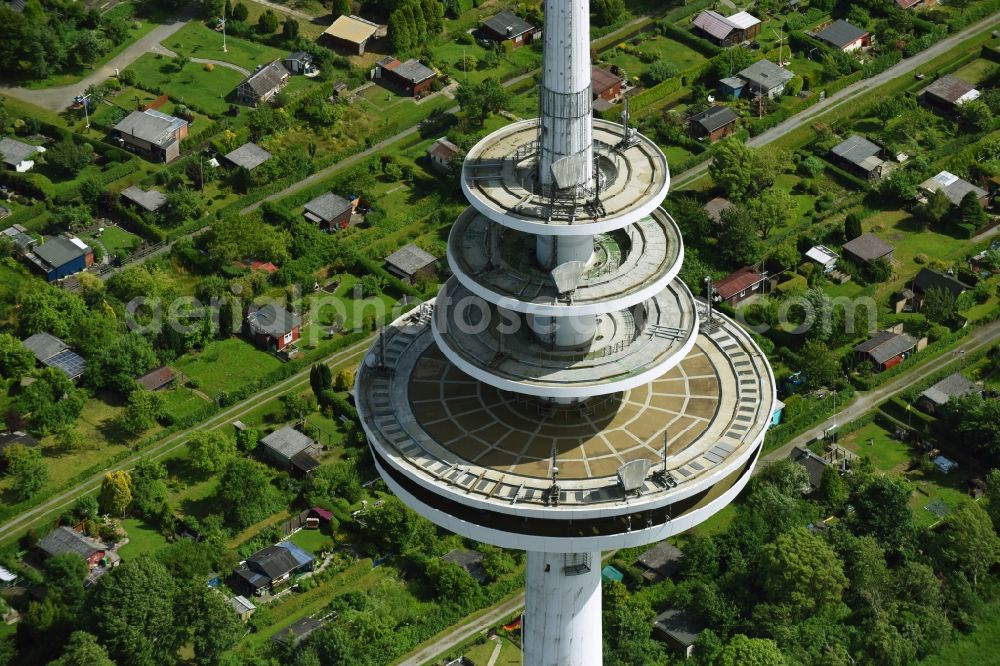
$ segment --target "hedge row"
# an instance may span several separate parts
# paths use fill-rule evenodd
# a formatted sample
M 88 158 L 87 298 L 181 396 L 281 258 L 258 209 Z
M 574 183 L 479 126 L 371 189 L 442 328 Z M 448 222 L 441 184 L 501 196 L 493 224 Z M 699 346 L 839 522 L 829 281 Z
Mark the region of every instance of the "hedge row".
M 828 418 L 834 414 L 835 405 L 842 407 L 854 396 L 854 390 L 850 385 L 838 392 L 836 398 L 831 394 L 813 404 L 806 410 L 791 419 L 769 429 L 765 438 L 765 450 L 770 450 L 786 444 L 801 433 Z
M 972 6 L 964 8 L 959 15 L 951 18 L 948 22 L 948 30 L 951 32 L 957 32 L 968 25 L 986 17 L 995 12 L 1000 11 L 1000 0 L 984 0 Z
M 638 94 L 630 98 L 630 113 L 637 114 L 645 108 L 665 98 L 669 95 L 677 91 L 681 88 L 681 76 L 675 76 L 644 90 Z
M 723 52 L 723 49 L 717 46 L 709 41 L 694 34 L 692 31 L 678 27 L 673 19 L 667 18 L 657 22 L 657 27 L 661 34 L 694 50 L 707 58 L 711 58 Z
M 153 243 L 159 243 L 166 239 L 163 231 L 154 225 L 149 223 L 136 211 L 129 207 L 117 203 L 111 213 L 111 217 L 123 228 L 141 237 L 147 241 Z

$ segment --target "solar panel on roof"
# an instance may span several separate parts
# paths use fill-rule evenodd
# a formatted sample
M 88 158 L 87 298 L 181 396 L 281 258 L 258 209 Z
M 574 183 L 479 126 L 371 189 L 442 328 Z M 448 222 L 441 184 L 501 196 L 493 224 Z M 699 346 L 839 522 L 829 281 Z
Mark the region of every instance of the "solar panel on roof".
M 66 373 L 69 377 L 74 378 L 81 376 L 85 370 L 86 362 L 81 356 L 70 350 L 65 350 L 44 361 L 45 365 L 59 369 Z

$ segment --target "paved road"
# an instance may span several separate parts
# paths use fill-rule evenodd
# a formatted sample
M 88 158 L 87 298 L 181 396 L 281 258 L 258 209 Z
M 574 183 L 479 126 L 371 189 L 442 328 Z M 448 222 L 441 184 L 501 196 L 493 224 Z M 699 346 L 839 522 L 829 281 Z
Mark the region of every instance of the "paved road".
M 73 103 L 74 97 L 93 84 L 98 84 L 115 74 L 115 69 L 124 69 L 143 54 L 155 50 L 158 44 L 180 30 L 193 17 L 193 10 L 188 9 L 184 14 L 172 19 L 167 23 L 158 26 L 130 45 L 119 54 L 77 83 L 65 86 L 33 90 L 21 87 L 0 86 L 0 93 L 57 112 L 64 110 Z
M 262 402 L 292 388 L 306 385 L 310 368 L 306 369 L 222 411 L 193 427 L 174 434 L 119 463 L 92 476 L 87 480 L 67 489 L 0 525 L 0 541 L 8 539 L 50 514 L 71 507 L 78 496 L 95 491 L 99 488 L 106 472 L 133 468 L 140 459 L 162 459 L 183 445 L 192 432 L 199 430 L 214 430 L 225 426 L 258 408 Z M 331 367 L 355 360 L 371 345 L 371 338 L 367 338 L 332 354 L 322 361 Z
M 857 82 L 830 96 L 748 141 L 747 145 L 759 147 L 778 139 L 820 115 L 848 103 L 853 103 L 854 98 L 897 78 L 915 71 L 927 62 L 939 56 L 975 34 L 986 30 L 1000 18 L 1000 14 L 994 14 L 946 38 L 917 54 L 872 77 Z M 689 183 L 707 172 L 709 162 L 704 162 L 672 178 L 672 184 L 675 188 Z
M 247 69 L 243 67 L 230 62 L 219 60 L 194 57 L 190 57 L 191 62 L 199 64 L 211 64 L 236 71 L 244 76 L 249 76 L 251 72 Z M 160 44 L 156 44 L 149 49 L 149 52 L 162 54 L 172 58 L 178 55 L 176 52 Z
M 950 352 L 925 364 L 921 365 L 901 374 L 887 383 L 868 392 L 858 393 L 855 401 L 827 420 L 809 429 L 786 444 L 762 456 L 761 463 L 757 467 L 757 471 L 766 463 L 787 458 L 793 447 L 807 445 L 819 433 L 836 424 L 845 424 L 861 416 L 883 401 L 897 394 L 960 358 L 960 353 Z M 995 321 L 974 330 L 962 340 L 960 349 L 968 353 L 990 346 L 1000 341 L 1000 321 Z
M 522 609 L 525 602 L 524 593 L 522 592 L 511 599 L 495 607 L 485 614 L 475 619 L 454 626 L 433 643 L 413 653 L 402 661 L 397 662 L 397 666 L 422 666 L 438 655 L 463 642 L 473 635 L 511 617 Z

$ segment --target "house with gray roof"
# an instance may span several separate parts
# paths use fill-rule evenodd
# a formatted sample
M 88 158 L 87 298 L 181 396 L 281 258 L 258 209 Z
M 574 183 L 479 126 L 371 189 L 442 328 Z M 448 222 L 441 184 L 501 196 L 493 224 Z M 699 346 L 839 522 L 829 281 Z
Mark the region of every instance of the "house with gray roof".
M 387 270 L 405 283 L 410 284 L 419 277 L 432 275 L 434 271 L 434 265 L 437 260 L 433 255 L 412 244 L 407 244 L 387 257 L 385 261 Z
M 271 640 L 280 645 L 288 645 L 292 647 L 296 646 L 304 640 L 313 632 L 325 625 L 326 622 L 309 617 L 305 617 L 272 635 Z
M 239 590 L 245 594 L 260 595 L 274 590 L 290 580 L 294 575 L 310 571 L 313 565 L 314 557 L 295 544 L 289 541 L 283 541 L 254 553 L 238 566 L 234 572 Z
M 637 562 L 643 569 L 643 576 L 645 580 L 654 583 L 673 576 L 679 570 L 684 556 L 682 551 L 667 540 L 663 540 L 639 555 Z
M 114 139 L 124 148 L 154 162 L 170 162 L 180 156 L 180 141 L 188 136 L 188 121 L 151 109 L 143 111 L 134 111 L 114 126 L 111 133 Z
M 301 73 L 307 76 L 317 72 L 314 67 L 314 59 L 311 54 L 303 51 L 298 51 L 290 54 L 284 58 L 283 63 L 285 67 L 293 74 Z
M 847 52 L 856 50 L 865 47 L 871 46 L 871 36 L 869 32 L 851 24 L 847 20 L 839 19 L 814 34 L 815 38 L 839 50 Z
M 441 137 L 434 142 L 427 150 L 427 154 L 433 168 L 439 172 L 448 173 L 455 158 L 460 152 L 459 147 L 445 137 Z
M 947 404 L 951 397 L 959 397 L 978 392 L 980 387 L 960 373 L 956 372 L 942 379 L 921 393 L 918 402 L 924 410 L 932 413 L 941 407 Z
M 45 152 L 45 148 L 40 146 L 31 145 L 8 137 L 0 138 L 0 157 L 6 167 L 20 173 L 30 170 L 34 165 L 33 156 L 37 153 L 41 153 Z
M 402 62 L 395 58 L 388 56 L 376 64 L 375 78 L 408 96 L 420 97 L 429 92 L 437 76 L 436 72 L 416 59 L 410 59 Z
M 89 567 L 95 566 L 104 556 L 107 551 L 105 544 L 97 541 L 67 526 L 59 526 L 37 542 L 37 546 L 42 553 L 49 557 L 71 553 L 77 554 L 87 562 Z
M 256 106 L 270 101 L 288 82 L 290 74 L 280 60 L 276 60 L 261 67 L 238 85 L 236 92 L 236 99 L 240 102 L 252 106 Z
M 481 584 L 487 583 L 488 579 L 485 572 L 482 567 L 482 563 L 483 555 L 479 551 L 466 549 L 457 549 L 451 551 L 444 555 L 441 559 L 446 562 L 454 564 L 460 567 Z
M 134 185 L 126 188 L 119 194 L 124 202 L 137 206 L 148 212 L 156 212 L 167 203 L 167 197 L 162 193 L 154 189 L 144 190 Z
M 314 470 L 319 464 L 315 457 L 320 452 L 320 445 L 311 438 L 290 426 L 285 426 L 262 438 L 260 442 L 269 458 L 278 466 L 288 471 L 297 471 L 303 473 L 308 473 Z
M 700 35 L 719 46 L 730 46 L 750 40 L 759 35 L 761 28 L 761 21 L 756 17 L 743 10 L 729 17 L 724 16 L 712 10 L 708 10 L 700 13 L 692 20 L 691 25 Z
M 749 93 L 754 95 L 758 94 L 772 98 L 779 96 L 783 93 L 786 85 L 796 74 L 766 59 L 762 59 L 752 64 L 738 73 L 738 77 L 746 82 Z
M 703 631 L 704 627 L 697 623 L 691 615 L 684 610 L 675 608 L 664 611 L 655 617 L 653 624 L 653 637 L 667 644 L 680 656 L 684 658 L 689 658 L 693 655 L 695 643 L 699 634 Z
M 282 351 L 300 338 L 301 317 L 297 314 L 288 311 L 274 303 L 268 303 L 260 307 L 252 306 L 246 316 L 244 330 L 259 346 L 272 351 Z
M 949 112 L 954 112 L 958 106 L 966 102 L 979 99 L 980 93 L 973 85 L 954 75 L 945 75 L 937 79 L 918 93 L 918 101 L 930 107 Z
M 974 192 L 979 203 L 985 208 L 989 202 L 989 196 L 987 191 L 947 171 L 943 171 L 919 184 L 919 188 L 926 196 L 940 190 L 954 206 L 958 206 L 966 194 Z
M 29 267 L 38 272 L 49 282 L 53 282 L 83 270 L 92 265 L 94 259 L 92 249 L 78 238 L 70 236 L 55 236 L 21 256 L 28 263 Z
M 228 599 L 231 606 L 243 622 L 247 622 L 255 611 L 257 607 L 243 595 L 238 595 Z
M 482 26 L 482 32 L 486 39 L 499 43 L 510 40 L 515 49 L 532 41 L 538 29 L 530 23 L 506 9 L 484 20 Z
M 734 134 L 739 117 L 729 106 L 717 105 L 709 108 L 699 113 L 692 115 L 689 119 L 690 128 L 696 138 L 706 137 L 713 142 Z
M 251 171 L 267 161 L 272 157 L 271 153 L 256 144 L 252 142 L 248 142 L 223 156 L 225 160 L 235 167 L 241 167 Z
M 886 163 L 881 159 L 882 147 L 858 135 L 852 135 L 845 140 L 831 149 L 833 160 L 841 167 L 862 179 L 876 181 L 882 178 Z
M 86 361 L 74 351 L 61 339 L 47 332 L 39 332 L 23 340 L 22 344 L 32 352 L 37 362 L 47 367 L 53 367 L 61 370 L 67 374 L 71 379 L 76 380 L 82 376 L 86 368 Z
M 327 231 L 334 231 L 338 229 L 344 229 L 348 227 L 354 210 L 354 204 L 341 196 L 328 192 L 313 199 L 305 204 L 303 213 L 306 219 L 319 225 L 320 229 Z
M 893 367 L 912 355 L 915 351 L 918 343 L 917 339 L 907 334 L 890 331 L 881 331 L 853 348 L 856 357 L 859 362 L 871 362 L 877 371 L 883 371 Z
M 883 259 L 891 262 L 893 254 L 894 247 L 890 244 L 874 234 L 870 233 L 865 233 L 860 236 L 844 244 L 842 249 L 846 258 L 859 263 L 869 263 Z
M 29 233 L 26 227 L 16 224 L 3 230 L 0 234 L 10 239 L 19 254 L 24 254 L 30 252 L 38 243 L 34 236 Z

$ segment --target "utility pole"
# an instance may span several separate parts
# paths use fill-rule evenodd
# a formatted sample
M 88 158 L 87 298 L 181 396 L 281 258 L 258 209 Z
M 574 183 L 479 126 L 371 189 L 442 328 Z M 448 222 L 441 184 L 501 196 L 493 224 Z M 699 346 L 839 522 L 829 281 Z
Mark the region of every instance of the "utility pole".
M 227 53 L 226 36 L 226 25 L 227 19 L 224 15 L 220 20 L 222 28 L 223 40 L 223 47 L 222 49 L 224 53 Z

